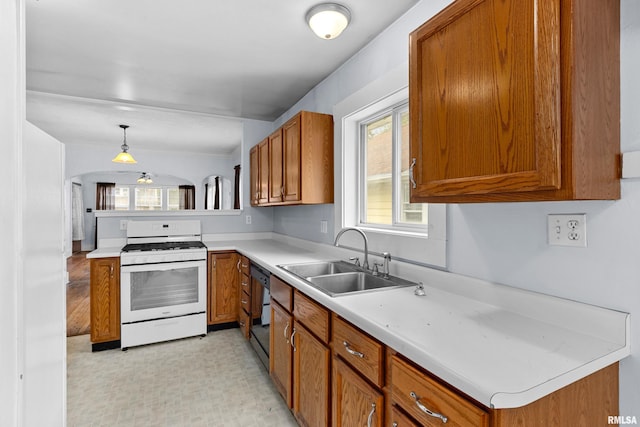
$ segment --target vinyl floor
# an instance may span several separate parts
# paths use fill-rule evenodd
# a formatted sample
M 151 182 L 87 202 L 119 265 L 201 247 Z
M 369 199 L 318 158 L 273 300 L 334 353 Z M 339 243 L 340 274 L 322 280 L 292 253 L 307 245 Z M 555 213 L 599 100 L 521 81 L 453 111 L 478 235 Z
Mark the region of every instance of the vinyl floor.
M 274 387 L 267 372 L 237 328 L 209 333 L 205 338 L 197 337 L 131 348 L 127 351 L 113 350 L 92 353 L 88 334 L 67 338 L 67 423 L 68 427 L 101 426 L 154 426 L 276 427 L 298 426 L 295 420 Z

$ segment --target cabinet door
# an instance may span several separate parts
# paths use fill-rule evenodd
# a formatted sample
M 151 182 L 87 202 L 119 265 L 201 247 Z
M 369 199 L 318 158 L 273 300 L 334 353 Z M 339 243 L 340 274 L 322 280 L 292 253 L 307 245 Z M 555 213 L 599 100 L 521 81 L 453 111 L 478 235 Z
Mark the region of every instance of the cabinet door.
M 269 142 L 267 138 L 258 144 L 258 159 L 259 163 L 258 172 L 259 175 L 257 181 L 259 186 L 258 195 L 258 204 L 267 204 L 269 200 L 269 151 Z
M 260 183 L 259 164 L 259 152 L 257 144 L 256 146 L 252 147 L 250 151 L 250 204 L 253 206 L 257 205 L 259 200 Z
M 278 391 L 282 396 L 289 408 L 292 407 L 292 348 L 290 344 L 290 337 L 292 332 L 293 324 L 292 315 L 282 308 L 271 298 L 270 356 L 269 361 L 269 369 L 270 375 Z
M 333 358 L 333 400 L 332 404 L 333 410 L 333 426 L 336 427 L 342 426 L 347 427 L 357 426 L 378 427 L 383 425 L 383 395 L 370 385 L 348 366 L 339 358 Z
M 561 184 L 560 9 L 560 1 L 511 0 L 501 1 L 479 0 L 458 0 L 410 35 L 410 111 L 411 157 L 416 159 L 413 171 L 416 185 L 411 191 L 411 202 L 429 201 L 430 196 L 472 195 L 559 189 Z
M 91 341 L 95 343 L 111 341 L 115 341 L 120 339 L 120 277 L 119 258 L 100 258 L 90 260 L 90 324 Z
M 279 129 L 269 136 L 269 203 L 278 203 L 283 201 L 284 190 L 283 173 L 283 147 L 282 130 Z
M 237 265 L 238 263 L 238 255 L 234 252 L 226 252 L 210 254 L 209 265 L 210 269 L 209 274 L 209 300 L 208 323 L 213 324 L 237 321 L 238 315 L 238 289 L 239 273 Z
M 282 128 L 283 140 L 283 160 L 282 160 L 284 180 L 284 190 L 283 197 L 285 202 L 301 200 L 300 188 L 301 182 L 301 130 L 300 113 L 288 121 Z
M 330 376 L 330 349 L 317 339 L 297 321 L 293 324 L 295 333 L 291 339 L 294 357 L 293 398 L 293 413 L 301 425 L 308 426 L 324 426 L 328 425 L 330 394 L 329 380 Z

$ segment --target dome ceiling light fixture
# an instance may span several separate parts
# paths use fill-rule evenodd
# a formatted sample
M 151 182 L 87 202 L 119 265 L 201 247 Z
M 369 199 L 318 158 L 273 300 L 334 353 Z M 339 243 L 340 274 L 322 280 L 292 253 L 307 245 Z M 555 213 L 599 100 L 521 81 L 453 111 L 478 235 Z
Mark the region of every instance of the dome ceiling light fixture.
M 123 145 L 121 146 L 122 152 L 117 155 L 111 162 L 130 164 L 134 164 L 138 162 L 128 152 L 129 148 L 126 141 L 126 129 L 130 126 L 122 124 L 118 126 L 123 129 L 124 138 L 123 141 Z
M 137 183 L 142 184 L 149 184 L 153 183 L 153 181 L 150 175 L 145 172 L 142 172 L 141 176 L 137 179 Z
M 348 25 L 351 19 L 351 13 L 346 7 L 335 3 L 321 3 L 311 8 L 306 15 L 306 20 L 309 26 L 318 37 L 329 40 L 338 37 Z

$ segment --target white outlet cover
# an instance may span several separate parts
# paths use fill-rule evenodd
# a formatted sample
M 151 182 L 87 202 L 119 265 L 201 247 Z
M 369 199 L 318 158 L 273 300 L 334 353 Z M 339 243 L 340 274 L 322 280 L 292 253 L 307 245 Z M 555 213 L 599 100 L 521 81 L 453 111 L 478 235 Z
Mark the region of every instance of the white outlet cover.
M 548 244 L 551 245 L 577 247 L 587 247 L 586 218 L 586 214 L 549 214 L 547 227 L 548 237 Z

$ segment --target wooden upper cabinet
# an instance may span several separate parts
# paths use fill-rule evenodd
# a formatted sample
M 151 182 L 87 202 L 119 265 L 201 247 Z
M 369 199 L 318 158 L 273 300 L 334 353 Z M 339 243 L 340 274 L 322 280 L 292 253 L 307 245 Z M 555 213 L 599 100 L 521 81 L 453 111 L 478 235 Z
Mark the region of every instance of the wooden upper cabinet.
M 259 201 L 260 182 L 259 167 L 259 155 L 258 144 L 257 146 L 252 147 L 250 151 L 250 193 L 250 204 L 255 207 Z
M 458 0 L 410 34 L 410 107 L 411 157 L 416 159 L 413 174 L 416 184 L 411 191 L 411 202 L 456 202 L 610 199 L 619 199 L 619 150 L 619 2 L 595 0 L 546 1 L 524 0 Z
M 275 203 L 282 202 L 284 193 L 283 170 L 283 146 L 282 129 L 279 129 L 268 137 L 269 144 L 269 190 L 268 203 Z
M 269 155 L 269 141 L 268 138 L 258 143 L 258 163 L 259 163 L 257 180 L 258 190 L 258 200 L 257 205 L 263 204 L 267 204 L 269 199 L 269 162 L 270 164 Z
M 333 116 L 324 114 L 301 111 L 259 144 L 258 169 L 261 197 L 256 205 L 311 204 L 333 203 Z M 268 150 L 263 149 L 264 145 L 268 145 Z M 263 157 L 267 151 L 267 158 Z M 255 168 L 252 161 L 251 167 Z

